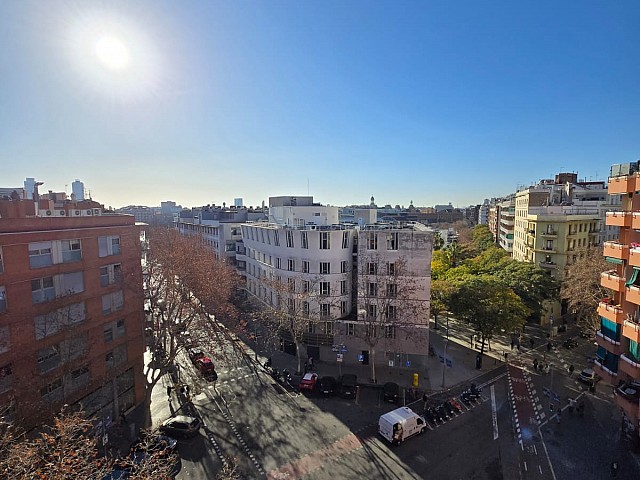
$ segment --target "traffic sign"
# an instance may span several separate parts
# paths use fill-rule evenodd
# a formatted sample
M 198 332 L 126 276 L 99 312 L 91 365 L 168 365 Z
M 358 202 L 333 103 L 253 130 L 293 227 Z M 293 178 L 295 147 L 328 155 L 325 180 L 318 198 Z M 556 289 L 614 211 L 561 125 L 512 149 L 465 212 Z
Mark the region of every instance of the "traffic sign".
M 342 363 L 343 361 L 343 354 L 339 353 L 338 353 L 336 358 L 338 363 Z
M 340 345 L 340 353 L 347 353 L 348 351 L 347 347 L 344 345 Z
M 358 360 L 359 362 L 363 362 L 364 360 L 364 356 L 363 354 L 359 354 L 358 356 Z

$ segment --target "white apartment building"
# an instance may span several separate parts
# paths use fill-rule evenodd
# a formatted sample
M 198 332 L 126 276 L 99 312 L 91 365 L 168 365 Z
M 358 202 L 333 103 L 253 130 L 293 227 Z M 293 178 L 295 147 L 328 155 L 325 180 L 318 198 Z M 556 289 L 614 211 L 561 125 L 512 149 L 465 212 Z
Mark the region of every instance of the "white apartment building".
M 369 364 L 369 349 L 363 340 L 362 329 L 372 313 L 371 306 L 387 299 L 387 305 L 398 303 L 395 311 L 378 312 L 389 316 L 388 328 L 380 328 L 375 359 L 376 364 L 401 368 L 425 368 L 428 348 L 428 330 L 430 283 L 430 263 L 432 248 L 432 232 L 421 224 L 389 225 L 370 225 L 360 228 L 337 224 L 338 208 L 314 204 L 312 197 L 275 197 L 269 199 L 269 221 L 242 224 L 243 250 L 236 255 L 237 263 L 246 262 L 246 288 L 250 297 L 257 303 L 268 306 L 284 305 L 278 302 L 288 302 L 287 310 L 310 320 L 304 339 L 308 356 L 326 361 L 337 361 L 337 350 L 341 351 L 343 364 Z M 388 301 L 389 293 L 410 292 L 410 298 L 402 297 L 402 302 L 417 307 L 410 310 L 422 312 L 419 318 L 401 315 L 410 308 L 402 308 L 400 298 Z M 367 289 L 372 280 L 362 273 L 373 260 L 381 266 L 374 275 L 381 290 Z M 399 284 L 396 291 L 391 286 L 395 268 L 388 265 L 407 265 L 402 270 L 407 279 L 395 277 Z M 274 282 L 288 286 L 284 289 L 274 289 Z M 400 289 L 403 284 L 411 284 L 412 288 Z M 282 291 L 295 292 L 283 296 Z

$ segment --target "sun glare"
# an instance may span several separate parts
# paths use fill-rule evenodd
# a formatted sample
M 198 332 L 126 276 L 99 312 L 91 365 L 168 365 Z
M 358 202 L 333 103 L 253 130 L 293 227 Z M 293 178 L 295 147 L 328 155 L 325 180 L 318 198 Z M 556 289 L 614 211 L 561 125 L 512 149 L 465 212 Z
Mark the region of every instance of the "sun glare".
M 130 60 L 130 55 L 126 44 L 116 37 L 110 36 L 104 36 L 98 40 L 95 46 L 95 52 L 99 61 L 107 68 L 113 70 L 124 70 L 129 66 Z

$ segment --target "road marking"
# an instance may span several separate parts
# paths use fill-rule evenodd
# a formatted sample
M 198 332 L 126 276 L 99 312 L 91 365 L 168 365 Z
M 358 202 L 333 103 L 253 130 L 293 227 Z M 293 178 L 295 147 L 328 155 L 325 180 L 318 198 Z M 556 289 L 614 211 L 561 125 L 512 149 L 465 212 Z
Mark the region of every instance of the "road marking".
M 498 434 L 497 411 L 495 393 L 495 388 L 493 383 L 490 388 L 491 395 L 492 413 L 493 432 L 493 436 L 494 440 L 498 439 L 499 434 Z

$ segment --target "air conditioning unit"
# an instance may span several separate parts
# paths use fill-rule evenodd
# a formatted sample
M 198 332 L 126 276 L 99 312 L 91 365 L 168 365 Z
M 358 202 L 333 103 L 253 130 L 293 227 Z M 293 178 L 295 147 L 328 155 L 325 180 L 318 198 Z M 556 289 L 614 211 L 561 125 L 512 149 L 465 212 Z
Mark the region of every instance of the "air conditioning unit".
M 100 209 L 94 209 L 93 212 L 94 215 L 100 215 Z
M 89 209 L 86 211 L 87 215 L 92 215 L 93 213 L 94 212 L 90 209 Z
M 74 213 L 75 216 L 81 216 L 81 211 L 79 210 L 75 210 Z
M 64 216 L 66 215 L 66 211 L 64 210 L 60 210 L 59 212 L 60 216 Z
M 52 211 L 51 210 L 47 210 L 46 213 L 47 216 L 51 216 L 52 215 Z

